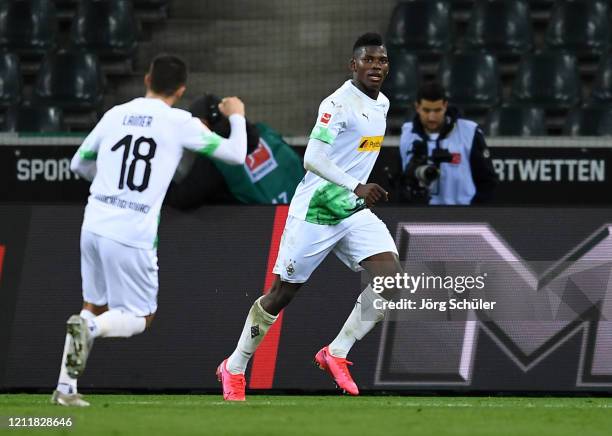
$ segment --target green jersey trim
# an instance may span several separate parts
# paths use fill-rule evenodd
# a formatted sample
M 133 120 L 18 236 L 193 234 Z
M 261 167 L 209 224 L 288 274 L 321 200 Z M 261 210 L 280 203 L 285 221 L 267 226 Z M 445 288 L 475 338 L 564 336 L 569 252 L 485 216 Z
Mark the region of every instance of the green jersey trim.
M 365 207 L 365 204 L 362 198 L 355 199 L 351 192 L 347 189 L 334 183 L 329 182 L 317 188 L 311 198 L 306 215 L 305 221 L 312 223 L 323 225 L 333 225 L 337 224 Z
M 159 235 L 157 232 L 154 240 L 153 247 L 155 249 L 159 248 L 158 247 L 159 243 Z M 161 220 L 161 213 L 159 213 L 157 219 L 157 226 L 159 229 L 159 225 Z
M 315 126 L 310 136 L 311 139 L 316 139 L 326 143 L 332 145 L 335 139 L 335 137 L 328 129 L 321 126 Z
M 212 156 L 216 149 L 220 146 L 222 139 L 218 134 L 214 133 L 208 133 L 202 135 L 203 141 L 206 145 L 202 148 L 198 149 L 197 152 L 205 156 Z
M 97 158 L 97 152 L 90 150 L 80 150 L 79 152 L 81 159 L 88 160 L 96 160 Z

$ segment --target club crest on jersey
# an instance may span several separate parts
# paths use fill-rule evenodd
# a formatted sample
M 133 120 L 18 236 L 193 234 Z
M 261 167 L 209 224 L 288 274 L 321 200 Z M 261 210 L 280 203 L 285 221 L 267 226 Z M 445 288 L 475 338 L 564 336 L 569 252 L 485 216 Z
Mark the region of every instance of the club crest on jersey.
M 258 146 L 253 152 L 246 156 L 244 167 L 252 183 L 256 183 L 278 167 L 278 164 L 268 144 L 261 138 L 260 139 Z
M 292 262 L 286 266 L 286 271 L 288 276 L 291 277 L 295 272 L 295 268 Z
M 323 113 L 320 119 L 320 123 L 326 125 L 328 124 L 331 119 L 331 116 L 333 116 L 329 113 Z
M 457 165 L 461 163 L 461 154 L 459 153 L 451 153 L 452 158 L 451 163 L 452 164 Z
M 384 136 L 365 136 L 360 139 L 359 144 L 357 151 L 360 152 L 376 152 L 380 150 L 383 140 Z

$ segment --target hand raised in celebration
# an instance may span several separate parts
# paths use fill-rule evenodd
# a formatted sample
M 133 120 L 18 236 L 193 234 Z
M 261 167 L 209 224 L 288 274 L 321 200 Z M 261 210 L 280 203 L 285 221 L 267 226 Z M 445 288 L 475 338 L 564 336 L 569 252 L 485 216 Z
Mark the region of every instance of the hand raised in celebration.
M 228 117 L 233 114 L 238 114 L 244 116 L 245 114 L 245 107 L 243 102 L 237 97 L 226 97 L 221 100 L 218 106 L 222 114 Z

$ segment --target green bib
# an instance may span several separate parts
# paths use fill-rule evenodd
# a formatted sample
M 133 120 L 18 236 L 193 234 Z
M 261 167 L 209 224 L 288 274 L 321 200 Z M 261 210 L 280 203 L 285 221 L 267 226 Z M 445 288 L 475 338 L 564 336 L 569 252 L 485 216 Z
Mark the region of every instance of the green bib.
M 304 175 L 302 160 L 283 139 L 279 133 L 263 123 L 256 124 L 260 134 L 260 139 L 258 147 L 246 157 L 245 165 L 229 165 L 213 159 L 214 164 L 224 177 L 231 192 L 240 201 L 247 204 L 288 204 L 291 200 L 297 186 Z

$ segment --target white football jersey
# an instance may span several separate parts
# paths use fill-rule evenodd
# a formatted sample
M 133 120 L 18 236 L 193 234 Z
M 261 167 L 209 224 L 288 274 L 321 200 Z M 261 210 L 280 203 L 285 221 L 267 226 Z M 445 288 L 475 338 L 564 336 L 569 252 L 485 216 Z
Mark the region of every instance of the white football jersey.
M 76 173 L 88 175 L 88 166 L 94 165 L 93 172 L 89 172 L 93 179 L 82 228 L 91 232 L 130 246 L 147 249 L 156 247 L 160 210 L 167 190 L 185 148 L 214 157 L 219 147 L 228 141 L 211 131 L 189 112 L 171 107 L 161 100 L 154 98 L 137 98 L 129 102 L 114 107 L 107 112 L 83 142 L 72 161 L 71 167 Z
M 389 107 L 389 100 L 380 92 L 376 101 L 362 92 L 348 80 L 338 90 L 322 101 L 319 109 L 318 118 L 310 137 L 324 142 L 331 146 L 328 155 L 329 159 L 345 172 L 365 184 L 369 177 L 378 156 L 383 140 L 386 128 L 386 118 Z M 332 225 L 337 223 L 365 207 L 364 201 L 345 188 L 328 181 L 309 171 L 298 186 L 290 205 L 289 214 L 310 223 Z

